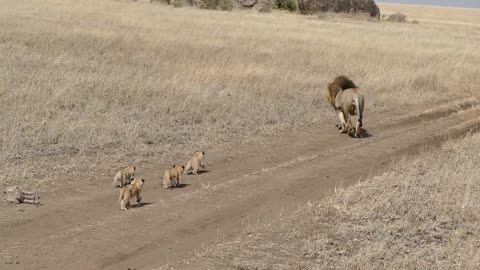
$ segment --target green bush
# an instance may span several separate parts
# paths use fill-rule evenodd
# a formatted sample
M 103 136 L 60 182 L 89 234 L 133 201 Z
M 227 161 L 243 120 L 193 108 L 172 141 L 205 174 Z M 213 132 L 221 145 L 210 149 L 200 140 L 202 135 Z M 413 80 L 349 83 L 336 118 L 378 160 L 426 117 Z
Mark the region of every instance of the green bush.
M 275 0 L 275 7 L 278 9 L 282 9 L 292 11 L 296 11 L 297 9 L 297 4 L 296 0 Z

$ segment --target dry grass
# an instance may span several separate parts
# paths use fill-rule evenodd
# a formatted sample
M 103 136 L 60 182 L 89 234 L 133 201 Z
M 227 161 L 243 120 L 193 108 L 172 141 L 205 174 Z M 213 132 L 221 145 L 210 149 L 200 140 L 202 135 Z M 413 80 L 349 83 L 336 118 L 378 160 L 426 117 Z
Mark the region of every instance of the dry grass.
M 216 144 L 251 135 L 273 134 L 279 131 L 327 123 L 335 117 L 322 96 L 328 80 L 339 74 L 348 75 L 365 90 L 367 97 L 366 112 L 396 109 L 409 104 L 419 104 L 476 94 L 474 86 L 480 85 L 480 55 L 477 48 L 480 30 L 479 25 L 443 24 L 397 25 L 339 18 L 324 20 L 312 17 L 281 13 L 263 14 L 252 12 L 218 12 L 127 1 L 62 0 L 28 1 L 0 1 L 0 91 L 2 114 L 0 125 L 0 184 L 23 181 L 29 184 L 58 183 L 53 179 L 74 180 L 80 177 L 92 181 L 102 175 L 113 175 L 115 169 L 126 164 L 162 158 L 172 160 L 175 154 L 190 155 L 193 149 L 211 147 Z M 453 10 L 461 21 L 464 10 Z
M 296 215 L 277 220 L 271 225 L 261 228 L 251 228 L 255 233 L 254 237 L 245 237 L 235 242 L 222 244 L 210 249 L 190 262 L 194 269 L 241 269 L 245 270 L 262 269 L 480 269 L 480 196 L 479 168 L 480 135 L 473 135 L 461 140 L 446 143 L 440 149 L 422 154 L 412 160 L 401 160 L 392 171 L 370 179 L 358 185 L 336 192 L 330 200 L 305 205 Z
M 422 22 L 457 24 L 470 24 L 473 26 L 480 27 L 480 9 L 459 8 L 432 6 L 410 5 L 402 4 L 384 3 L 380 2 L 378 4 L 382 14 L 389 15 L 399 12 L 403 13 L 409 17 L 409 19 L 416 19 Z

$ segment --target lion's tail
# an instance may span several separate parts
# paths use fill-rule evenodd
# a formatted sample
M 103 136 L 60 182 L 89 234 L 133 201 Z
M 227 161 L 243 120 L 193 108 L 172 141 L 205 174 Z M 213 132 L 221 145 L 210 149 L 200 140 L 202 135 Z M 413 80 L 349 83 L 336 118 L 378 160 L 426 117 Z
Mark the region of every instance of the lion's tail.
M 363 96 L 360 94 L 356 94 L 354 98 L 355 107 L 356 105 L 358 119 L 357 119 L 359 127 L 362 127 L 363 116 L 364 102 Z

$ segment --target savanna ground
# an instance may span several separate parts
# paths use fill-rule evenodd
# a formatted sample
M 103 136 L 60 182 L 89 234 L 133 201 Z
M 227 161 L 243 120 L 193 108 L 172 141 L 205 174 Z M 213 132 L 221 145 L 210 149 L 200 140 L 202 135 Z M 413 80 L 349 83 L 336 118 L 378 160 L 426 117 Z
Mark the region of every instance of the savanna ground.
M 479 167 L 480 135 L 476 134 L 457 141 L 446 142 L 439 150 L 431 150 L 410 160 L 403 159 L 394 165 L 392 170 L 346 189 L 337 189 L 330 198 L 317 202 L 308 203 L 294 214 L 277 220 L 267 225 L 254 227 L 234 241 L 219 244 L 198 252 L 196 257 L 186 265 L 195 265 L 190 269 L 240 269 L 244 270 L 265 269 L 470 269 L 480 269 L 480 196 Z
M 336 189 L 332 196 L 319 202 L 308 203 L 293 215 L 287 216 L 267 225 L 254 227 L 233 241 L 219 244 L 198 252 L 196 257 L 187 263 L 194 269 L 373 269 L 478 269 L 480 265 L 480 197 L 479 167 L 480 135 L 476 134 L 460 140 L 447 142 L 438 150 L 431 150 L 410 160 L 404 159 L 395 164 L 391 170 L 357 185 L 344 189 Z
M 29 253 L 18 258 L 22 269 L 68 266 L 72 269 L 118 269 L 119 262 L 147 269 L 173 259 L 164 259 L 168 243 L 184 240 L 180 250 L 195 249 L 200 241 L 209 240 L 211 224 L 221 224 L 232 233 L 240 215 L 255 213 L 256 201 L 269 202 L 273 210 L 287 208 L 310 199 L 319 200 L 340 180 L 333 177 L 325 184 L 314 180 L 349 157 L 333 150 L 357 148 L 369 154 L 354 153 L 357 165 L 371 164 L 374 158 L 400 157 L 395 148 L 408 152 L 426 139 L 449 131 L 449 126 L 478 117 L 478 86 L 480 82 L 480 10 L 420 7 L 380 4 L 383 13 L 402 12 L 421 24 L 398 24 L 372 21 L 344 16 L 303 16 L 281 12 L 264 14 L 248 11 L 217 12 L 127 1 L 0 1 L 0 103 L 2 110 L 0 145 L 1 186 L 16 183 L 46 191 L 68 189 L 56 202 L 47 196 L 45 207 L 19 209 L 40 218 L 19 217 L 11 207 L 0 213 L 3 224 L 0 233 L 6 248 L 0 251 L 5 263 L 14 262 L 23 242 L 38 248 L 40 255 Z M 476 167 L 479 137 L 472 136 L 412 159 L 399 162 L 393 170 L 349 189 L 341 189 L 329 199 L 302 206 L 300 211 L 265 227 L 248 225 L 247 239 L 206 248 L 188 263 L 198 263 L 197 268 L 275 269 L 297 267 L 311 269 L 330 267 L 363 269 L 419 266 L 443 268 L 476 268 L 478 264 L 478 187 L 472 177 L 480 175 Z M 161 193 L 162 200 L 122 216 L 113 210 L 116 192 L 109 187 L 115 170 L 127 164 L 149 167 L 143 171 L 152 187 L 144 196 L 153 200 L 159 191 L 151 189 L 168 164 L 184 160 L 200 148 L 212 154 L 210 172 L 199 177 L 201 183 L 187 179 L 188 187 L 167 194 Z M 363 88 L 367 99 L 365 124 L 374 137 L 354 142 L 336 134 L 334 115 L 322 96 L 327 82 L 340 73 L 347 75 Z M 398 116 L 420 114 L 431 107 L 464 97 L 474 98 L 457 113 L 448 108 L 441 112 L 449 119 L 423 118 L 406 120 Z M 370 172 L 365 167 L 349 170 L 339 166 L 344 183 L 356 183 L 358 176 Z M 121 234 L 132 239 L 129 245 L 113 245 Z M 179 230 L 163 237 L 162 225 Z M 251 177 L 262 179 L 253 190 L 249 188 Z M 134 238 L 125 230 L 131 226 L 137 231 Z M 25 267 L 24 261 L 36 262 L 38 267 Z M 165 210 L 165 203 L 183 206 Z M 320 164 L 311 168 L 304 161 Z M 339 160 L 329 164 L 324 157 Z M 300 186 L 289 186 L 297 180 Z

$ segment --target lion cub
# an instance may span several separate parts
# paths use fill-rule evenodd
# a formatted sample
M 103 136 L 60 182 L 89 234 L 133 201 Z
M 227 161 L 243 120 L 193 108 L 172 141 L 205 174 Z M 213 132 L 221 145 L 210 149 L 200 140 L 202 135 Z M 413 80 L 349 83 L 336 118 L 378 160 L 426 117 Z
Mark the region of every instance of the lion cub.
M 124 210 L 130 207 L 130 199 L 134 197 L 136 197 L 137 203 L 137 205 L 140 204 L 142 198 L 141 197 L 141 192 L 143 185 L 145 181 L 142 177 L 142 179 L 134 178 L 130 184 L 125 186 L 121 188 L 119 198 L 121 208 L 119 209 Z
M 175 187 L 179 185 L 180 184 L 181 176 L 185 168 L 184 166 L 180 164 L 176 164 L 171 168 L 166 170 L 163 180 L 163 187 L 166 189 Z
M 194 174 L 197 175 L 200 169 L 200 167 L 204 169 L 205 169 L 205 167 L 203 163 L 204 155 L 205 157 L 205 152 L 196 150 L 198 151 L 195 151 L 194 155 L 187 164 L 184 173 L 189 173 L 190 171 Z
M 122 187 L 131 183 L 132 178 L 133 179 L 135 171 L 135 166 L 128 166 L 128 167 L 120 169 L 116 174 L 114 178 L 113 185 L 115 187 Z

